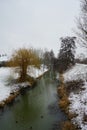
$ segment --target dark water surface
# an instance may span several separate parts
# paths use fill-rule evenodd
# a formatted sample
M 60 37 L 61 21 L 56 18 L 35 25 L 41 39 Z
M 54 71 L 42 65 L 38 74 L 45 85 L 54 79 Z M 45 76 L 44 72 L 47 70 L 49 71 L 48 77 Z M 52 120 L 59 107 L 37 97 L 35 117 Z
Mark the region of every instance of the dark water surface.
M 65 116 L 61 111 L 58 106 L 57 88 L 57 82 L 51 79 L 51 76 L 49 79 L 49 75 L 46 75 L 40 79 L 37 84 L 35 88 L 31 90 L 26 92 L 26 94 L 18 96 L 16 99 L 15 103 L 11 106 L 10 107 L 6 107 L 2 113 L 0 110 L 0 130 L 54 130 L 56 125 L 58 128 L 58 130 L 60 130 L 59 126 L 57 126 L 57 122 L 59 122 L 59 123 L 64 120 L 65 120 Z

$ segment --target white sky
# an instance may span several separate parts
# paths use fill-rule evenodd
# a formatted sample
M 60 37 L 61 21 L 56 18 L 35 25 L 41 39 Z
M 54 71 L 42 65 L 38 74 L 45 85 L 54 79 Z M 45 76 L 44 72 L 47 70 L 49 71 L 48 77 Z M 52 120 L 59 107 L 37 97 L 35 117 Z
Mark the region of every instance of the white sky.
M 52 49 L 57 53 L 59 47 L 60 41 L 59 43 L 59 38 L 63 36 L 72 36 L 74 35 L 72 29 L 75 28 L 76 25 L 75 20 L 77 16 L 79 16 L 80 7 L 80 3 L 79 0 L 0 0 L 0 52 L 9 52 L 15 48 L 22 47 L 27 47 L 32 46 L 36 48 L 45 48 Z

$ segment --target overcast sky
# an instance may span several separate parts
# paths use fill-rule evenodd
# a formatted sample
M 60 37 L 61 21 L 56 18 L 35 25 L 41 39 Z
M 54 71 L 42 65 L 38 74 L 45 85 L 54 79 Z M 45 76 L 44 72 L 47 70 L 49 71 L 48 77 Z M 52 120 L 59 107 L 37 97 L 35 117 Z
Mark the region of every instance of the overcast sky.
M 76 25 L 75 20 L 77 16 L 79 16 L 80 7 L 80 3 L 79 0 L 0 0 L 0 52 L 9 52 L 14 49 L 20 47 L 27 47 L 32 46 L 36 48 L 45 48 L 52 49 L 56 52 L 57 52 L 59 47 L 60 41 L 59 43 L 59 38 L 63 36 L 73 36 L 73 30 L 71 29 L 75 28 Z

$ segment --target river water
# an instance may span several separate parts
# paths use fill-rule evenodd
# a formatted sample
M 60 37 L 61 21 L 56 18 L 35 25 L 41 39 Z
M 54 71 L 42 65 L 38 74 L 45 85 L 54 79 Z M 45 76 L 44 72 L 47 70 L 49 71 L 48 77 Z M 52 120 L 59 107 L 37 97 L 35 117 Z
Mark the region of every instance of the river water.
M 11 106 L 5 107 L 3 111 L 0 111 L 0 130 L 55 130 L 55 127 L 58 127 L 58 130 L 60 130 L 59 126 L 58 125 L 60 122 L 66 119 L 65 115 L 61 111 L 59 107 L 58 106 L 57 88 L 58 83 L 56 81 L 52 80 L 52 77 L 51 77 L 47 74 L 41 78 L 38 82 L 36 86 L 36 87 L 31 90 L 27 91 L 24 95 L 20 95 L 16 98 L 15 103 Z

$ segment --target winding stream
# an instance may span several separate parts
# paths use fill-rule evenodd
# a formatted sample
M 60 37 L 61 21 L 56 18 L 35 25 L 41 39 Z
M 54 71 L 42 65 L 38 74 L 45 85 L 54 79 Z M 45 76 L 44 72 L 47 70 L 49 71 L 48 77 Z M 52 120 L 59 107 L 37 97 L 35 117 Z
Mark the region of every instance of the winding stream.
M 0 130 L 54 130 L 56 125 L 58 125 L 58 122 L 60 123 L 62 121 L 66 119 L 65 115 L 62 113 L 58 106 L 57 88 L 57 85 L 58 83 L 52 80 L 50 76 L 50 79 L 48 74 L 47 74 L 41 78 L 38 82 L 35 88 L 31 90 L 26 92 L 26 94 L 18 96 L 15 101 L 15 102 L 12 106 L 8 107 L 5 108 L 4 111 L 0 111 Z M 61 129 L 57 126 L 59 129 L 57 130 L 60 130 Z

